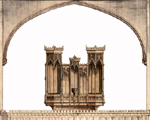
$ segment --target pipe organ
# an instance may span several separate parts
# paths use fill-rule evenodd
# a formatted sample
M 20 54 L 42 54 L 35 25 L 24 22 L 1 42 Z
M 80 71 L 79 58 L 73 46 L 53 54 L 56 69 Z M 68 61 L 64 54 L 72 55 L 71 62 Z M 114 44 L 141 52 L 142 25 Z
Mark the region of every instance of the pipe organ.
M 104 54 L 105 46 L 103 47 L 96 47 L 98 46 L 91 47 L 87 47 L 86 45 L 87 55 L 87 64 L 80 64 L 80 59 L 75 56 L 72 57 L 74 58 L 69 58 L 70 62 L 70 64 L 63 64 L 62 61 L 62 55 L 63 47 L 59 48 L 55 46 L 51 47 L 48 47 L 44 46 L 46 53 L 45 75 L 45 98 L 44 102 L 46 106 L 51 106 L 53 110 L 61 109 L 65 109 L 92 110 L 96 110 L 99 106 L 103 106 L 105 102 L 104 97 Z

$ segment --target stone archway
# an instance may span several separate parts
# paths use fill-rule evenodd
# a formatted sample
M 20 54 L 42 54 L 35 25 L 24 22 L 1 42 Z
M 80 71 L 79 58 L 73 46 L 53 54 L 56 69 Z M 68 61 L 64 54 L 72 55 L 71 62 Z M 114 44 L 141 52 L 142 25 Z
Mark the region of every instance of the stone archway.
M 75 4 L 91 8 L 107 14 L 112 16 L 118 19 L 124 23 L 131 28 L 136 35 L 140 43 L 142 50 L 142 61 L 146 66 L 146 53 L 145 51 L 146 49 L 143 43 L 143 41 L 140 35 L 136 29 L 130 22 L 126 20 L 122 17 L 108 10 L 95 5 L 84 2 L 76 1 L 72 1 L 70 2 L 65 2 L 58 4 L 56 4 L 52 6 L 48 7 L 33 14 L 27 17 L 18 23 L 13 29 L 9 35 L 6 41 L 3 52 L 3 64 L 4 66 L 7 62 L 7 50 L 10 42 L 13 36 L 20 27 L 27 22 L 32 19 L 42 14 L 54 9 L 65 6 Z

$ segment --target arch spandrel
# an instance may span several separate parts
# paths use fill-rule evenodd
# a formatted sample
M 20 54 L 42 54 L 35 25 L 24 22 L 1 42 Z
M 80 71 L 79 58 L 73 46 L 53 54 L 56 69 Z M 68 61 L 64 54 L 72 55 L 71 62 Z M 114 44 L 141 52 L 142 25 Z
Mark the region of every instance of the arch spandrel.
M 6 11 L 6 14 L 4 14 L 4 26 L 10 26 L 8 27 L 4 27 L 3 57 L 3 64 L 4 66 L 7 62 L 7 50 L 10 42 L 13 36 L 20 27 L 27 22 L 32 19 L 51 10 L 61 7 L 69 5 L 75 4 L 91 8 L 107 14 L 112 16 L 120 20 L 130 27 L 136 35 L 141 45 L 143 58 L 142 59 L 143 63 L 146 64 L 146 15 L 146 1 L 142 0 L 143 1 L 138 0 L 134 1 L 124 1 L 122 0 L 118 2 L 118 0 L 113 0 L 115 1 L 11 1 L 10 3 L 7 1 L 4 2 L 4 11 Z M 12 4 L 12 3 L 14 4 L 13 8 L 12 10 L 8 4 Z M 17 11 L 17 7 L 16 7 L 14 7 L 16 5 L 20 5 L 20 6 Z M 14 14 L 15 10 L 18 13 Z

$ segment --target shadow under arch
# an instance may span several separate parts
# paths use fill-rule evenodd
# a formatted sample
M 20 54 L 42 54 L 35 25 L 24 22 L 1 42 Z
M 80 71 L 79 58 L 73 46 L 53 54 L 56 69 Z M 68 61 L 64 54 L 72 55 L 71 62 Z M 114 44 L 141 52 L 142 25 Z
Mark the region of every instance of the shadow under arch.
M 118 19 L 124 23 L 131 28 L 136 35 L 140 43 L 142 50 L 142 61 L 144 65 L 148 65 L 146 64 L 147 62 L 146 53 L 144 48 L 145 48 L 144 46 L 140 35 L 130 22 L 129 22 L 120 16 L 117 15 L 112 12 L 98 6 L 84 2 L 76 1 L 72 1 L 68 2 L 65 2 L 58 4 L 53 5 L 53 6 L 48 7 L 33 14 L 27 17 L 17 24 L 14 28 L 9 35 L 7 40 L 6 41 L 4 48 L 3 55 L 3 64 L 4 66 L 7 62 L 7 52 L 9 44 L 13 36 L 20 27 L 24 24 L 30 20 L 34 18 L 51 10 L 53 10 L 57 8 L 63 7 L 69 5 L 76 4 L 82 6 L 88 7 L 99 11 L 105 13 L 114 17 Z

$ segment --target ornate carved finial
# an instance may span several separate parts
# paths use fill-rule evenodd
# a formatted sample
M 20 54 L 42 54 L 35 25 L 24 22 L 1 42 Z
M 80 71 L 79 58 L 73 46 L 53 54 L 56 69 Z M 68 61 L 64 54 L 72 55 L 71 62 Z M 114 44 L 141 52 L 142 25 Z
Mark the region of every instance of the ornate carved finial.
M 96 45 L 93 47 L 87 47 L 86 45 L 86 50 L 89 51 L 94 51 L 92 50 L 100 51 L 104 51 L 105 49 L 105 45 L 102 47 L 97 47 Z
M 104 51 L 106 46 L 107 45 L 104 45 Z
M 46 47 L 44 44 L 44 50 L 47 51 L 63 51 L 64 46 L 60 47 L 56 47 L 54 44 L 52 47 Z
M 78 58 L 74 55 L 73 58 L 74 59 Z
M 79 62 L 80 60 L 80 58 L 77 58 L 74 54 L 73 58 L 69 58 L 69 59 L 72 65 L 72 62 Z
M 53 46 L 54 50 L 56 47 L 54 44 Z

